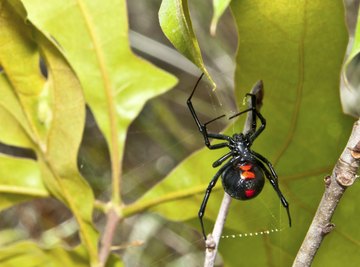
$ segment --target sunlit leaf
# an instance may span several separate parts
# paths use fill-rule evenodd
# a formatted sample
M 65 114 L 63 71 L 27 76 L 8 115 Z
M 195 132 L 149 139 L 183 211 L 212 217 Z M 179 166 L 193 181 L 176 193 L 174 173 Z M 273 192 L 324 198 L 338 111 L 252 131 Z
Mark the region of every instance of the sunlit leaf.
M 220 18 L 223 14 L 226 9 L 229 5 L 231 1 L 232 0 L 213 0 L 213 15 L 210 28 L 210 31 L 212 35 L 215 35 L 217 26 L 218 23 Z
M 190 17 L 187 0 L 163 0 L 159 12 L 159 17 L 160 25 L 164 33 L 177 50 L 181 53 L 191 61 L 204 72 L 215 88 L 215 83 L 210 76 L 204 64 L 201 53 L 200 48 L 193 29 Z
M 0 82 L 1 88 L 0 97 L 0 115 L 2 120 L 1 133 L 1 141 L 7 144 L 21 146 L 31 148 L 31 143 L 37 139 L 37 135 L 42 135 L 44 132 L 44 124 L 39 120 L 38 113 L 38 98 L 43 88 L 44 80 L 39 70 L 39 54 L 36 44 L 30 40 L 29 31 L 24 27 L 24 23 L 18 18 L 14 16 L 4 1 L 0 7 L 2 14 L 0 18 L 0 26 L 2 29 L 0 33 L 0 64 L 6 73 L 1 73 Z M 22 61 L 22 65 L 17 63 Z
M 64 59 L 50 42 L 39 34 L 39 42 L 41 51 L 47 65 L 49 73 L 48 83 L 53 97 L 53 120 L 48 134 L 46 151 L 39 158 L 42 173 L 45 178 L 45 182 L 52 194 L 63 200 L 71 210 L 76 218 L 80 229 L 80 233 L 85 244 L 93 261 L 96 261 L 97 255 L 97 241 L 98 235 L 92 223 L 92 216 L 94 197 L 91 189 L 87 183 L 81 176 L 77 167 L 77 158 L 78 148 L 80 144 L 84 125 L 85 113 L 84 99 L 82 94 L 80 84 L 72 70 Z
M 70 0 L 64 2 L 22 1 L 24 8 L 17 1 L 12 2 L 16 10 L 23 18 L 19 18 L 10 12 L 8 17 L 4 16 L 4 22 L 9 30 L 4 41 L 3 53 L 6 57 L 0 59 L 8 81 L 8 89 L 16 92 L 19 108 L 15 105 L 4 105 L 5 113 L 9 121 L 14 122 L 14 131 L 22 127 L 20 133 L 29 135 L 29 146 L 36 151 L 44 182 L 53 195 L 64 202 L 72 211 L 78 222 L 82 239 L 89 253 L 92 263 L 96 265 L 97 251 L 97 234 L 91 223 L 92 218 L 93 196 L 90 188 L 80 175 L 76 167 L 78 149 L 84 124 L 84 102 L 81 92 L 84 88 L 85 97 L 109 145 L 111 155 L 113 179 L 113 200 L 118 201 L 120 197 L 119 190 L 120 163 L 124 148 L 125 134 L 130 123 L 138 114 L 148 99 L 165 91 L 175 84 L 175 79 L 171 76 L 137 57 L 130 50 L 127 33 L 128 29 L 125 4 L 123 1 L 105 2 L 84 1 L 79 3 Z M 60 50 L 64 53 L 80 79 L 82 89 L 72 70 L 62 56 L 49 41 L 36 31 L 32 35 L 24 25 L 24 19 L 33 24 L 50 40 L 54 40 Z M 47 81 L 42 77 L 39 67 L 39 49 L 48 69 Z M 10 139 L 9 144 L 25 146 L 27 139 L 20 136 L 14 141 Z M 17 68 L 13 62 L 29 61 L 25 68 Z M 13 46 L 11 42 L 5 42 L 6 38 L 17 41 Z M 36 81 L 33 74 L 37 73 Z M 35 43 L 30 37 L 35 37 Z
M 75 70 L 83 87 L 86 100 L 92 111 L 99 126 L 108 142 L 111 154 L 113 182 L 113 200 L 118 203 L 120 195 L 119 191 L 120 163 L 123 154 L 126 131 L 131 122 L 138 114 L 148 99 L 164 92 L 173 86 L 176 81 L 173 77 L 134 55 L 130 49 L 128 37 L 128 26 L 125 1 L 120 0 L 114 1 L 91 1 L 59 0 L 46 2 L 38 0 L 34 1 L 23 0 L 23 2 L 28 13 L 28 19 L 38 27 L 47 37 L 52 36 L 63 50 L 71 65 Z
M 35 267 L 41 266 L 58 267 L 62 267 L 66 266 L 69 267 L 73 266 L 80 267 L 89 267 L 85 248 L 80 246 L 73 250 L 67 250 L 63 248 L 59 247 L 53 248 L 41 248 L 36 244 L 32 242 L 28 241 L 24 241 L 7 246 L 1 248 L 0 259 L 1 266 L 8 267 L 12 266 Z
M 264 104 L 261 112 L 267 120 L 267 127 L 264 132 L 255 142 L 253 148 L 271 161 L 279 175 L 280 188 L 290 204 L 293 223 L 293 227 L 289 229 L 285 210 L 281 205 L 278 197 L 270 184 L 266 183 L 262 194 L 254 200 L 246 202 L 233 201 L 227 219 L 225 231 L 244 232 L 257 232 L 277 227 L 282 230 L 277 234 L 233 241 L 221 241 L 220 249 L 227 266 L 239 266 L 239 257 L 233 257 L 241 251 L 242 263 L 251 266 L 290 266 L 301 243 L 324 189 L 323 177 L 330 173 L 345 144 L 352 127 L 352 121 L 342 113 L 339 96 L 339 75 L 347 40 L 342 2 L 331 2 L 319 0 L 310 2 L 299 2 L 279 1 L 275 2 L 246 0 L 244 1 L 232 1 L 231 7 L 238 27 L 239 41 L 235 86 L 236 99 L 240 109 L 245 109 L 241 105 L 243 97 L 257 80 L 263 80 L 265 88 Z M 210 166 L 215 160 L 226 153 L 226 149 L 219 151 L 209 150 L 204 148 L 186 159 L 161 182 L 130 208 L 150 208 L 169 218 L 178 220 L 196 218 L 206 187 L 216 171 Z M 357 211 L 353 211 L 336 218 L 345 225 L 326 240 L 338 239 L 340 235 L 347 240 L 346 245 L 337 247 L 345 256 L 349 246 L 354 250 L 358 249 L 355 242 L 350 246 L 350 236 L 358 243 L 360 236 L 347 230 L 349 220 L 344 219 Z M 216 217 L 223 193 L 219 183 L 211 195 L 205 214 L 207 221 L 212 223 L 206 225 L 208 233 Z M 323 259 L 328 256 L 327 265 L 332 266 L 341 265 L 346 259 L 337 251 L 335 256 L 330 257 L 325 248 L 319 257 Z M 239 120 L 225 132 L 229 134 L 242 131 L 243 120 Z
M 40 171 L 36 161 L 28 159 L 23 159 L 0 154 L 0 192 L 1 196 L 0 201 L 0 209 L 3 209 L 23 201 L 36 197 L 47 197 L 49 194 L 45 187 L 41 178 Z
M 2 78 L 7 90 L 5 96 L 11 101 L 2 104 L 3 108 L 15 122 L 10 123 L 18 125 L 18 130 L 30 140 L 31 148 L 35 151 L 38 164 L 37 171 L 41 170 L 42 180 L 51 194 L 65 203 L 73 213 L 79 225 L 80 235 L 87 250 L 92 264 L 97 263 L 97 251 L 98 235 L 92 223 L 92 213 L 94 200 L 92 190 L 79 173 L 77 166 L 77 155 L 82 136 L 85 119 L 85 104 L 80 84 L 73 71 L 65 59 L 52 43 L 29 24 L 25 24 L 23 19 L 5 2 L 1 8 L 2 37 L 1 54 L 1 64 L 8 82 Z M 39 66 L 40 52 L 47 65 L 48 75 L 46 80 L 41 74 Z M 25 142 L 21 143 L 17 137 L 15 145 L 27 146 Z M 24 65 L 19 66 L 19 62 L 25 62 Z M 19 158 L 19 164 L 23 163 Z

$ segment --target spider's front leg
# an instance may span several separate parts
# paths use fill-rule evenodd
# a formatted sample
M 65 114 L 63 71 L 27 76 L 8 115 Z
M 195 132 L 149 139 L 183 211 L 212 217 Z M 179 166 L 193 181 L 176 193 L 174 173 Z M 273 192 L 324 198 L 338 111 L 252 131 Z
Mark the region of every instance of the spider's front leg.
M 266 120 L 258 110 L 257 111 L 256 104 L 257 100 L 256 99 L 256 95 L 247 93 L 249 94 L 244 95 L 247 97 L 250 96 L 251 100 L 250 108 L 235 114 L 228 118 L 232 119 L 245 113 L 250 112 L 252 113 L 252 122 L 251 127 L 248 133 L 250 134 L 250 139 L 251 143 L 258 137 L 265 128 L 266 124 Z M 260 127 L 256 130 L 256 118 L 258 117 L 261 123 Z
M 222 134 L 214 133 L 209 133 L 207 130 L 207 125 L 212 122 L 225 116 L 226 115 L 222 115 L 215 118 L 205 123 L 201 123 L 198 117 L 194 108 L 191 100 L 200 81 L 203 76 L 203 73 L 199 78 L 194 87 L 192 92 L 187 101 L 187 104 L 191 114 L 200 132 L 203 136 L 205 144 L 209 149 L 217 149 L 221 148 L 228 147 L 230 142 L 232 141 L 232 138 L 228 136 Z M 222 140 L 227 141 L 222 143 L 212 145 L 209 140 L 210 138 L 215 139 Z

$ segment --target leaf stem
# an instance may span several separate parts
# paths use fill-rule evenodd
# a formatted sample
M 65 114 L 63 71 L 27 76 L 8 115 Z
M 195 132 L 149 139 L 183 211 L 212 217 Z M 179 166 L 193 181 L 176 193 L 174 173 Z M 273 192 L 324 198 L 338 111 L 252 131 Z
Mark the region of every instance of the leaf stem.
M 27 187 L 14 185 L 0 185 L 0 193 L 9 193 L 27 196 L 38 197 L 47 197 L 49 196 L 49 192 L 44 189 Z
M 206 241 L 206 247 L 205 256 L 204 267 L 213 267 L 215 262 L 216 257 L 219 243 L 222 232 L 226 219 L 232 198 L 225 192 L 218 214 L 213 230 L 212 234 L 209 234 Z M 258 81 L 253 87 L 250 93 L 257 95 L 257 109 L 260 110 L 262 104 L 263 92 L 263 85 L 262 81 Z M 245 134 L 251 129 L 252 121 L 252 116 L 248 112 L 243 131 L 243 134 Z
M 360 119 L 354 125 L 353 129 L 346 146 L 335 166 L 333 170 L 332 175 L 325 178 L 325 191 L 306 236 L 294 261 L 293 267 L 302 267 L 310 266 L 321 243 L 324 238 L 335 226 L 330 221 L 341 198 L 347 188 L 353 184 L 357 176 L 356 175 L 360 165 Z
M 122 210 L 122 214 L 124 218 L 126 218 L 138 213 L 142 212 L 155 206 L 172 201 L 190 197 L 196 194 L 202 194 L 203 192 L 203 188 L 207 185 L 201 185 L 195 187 L 191 189 L 187 189 L 172 193 L 166 194 L 160 197 L 155 198 L 150 200 L 144 201 L 139 200 L 127 206 L 124 206 Z M 221 189 L 221 187 L 217 186 L 213 189 L 213 191 Z

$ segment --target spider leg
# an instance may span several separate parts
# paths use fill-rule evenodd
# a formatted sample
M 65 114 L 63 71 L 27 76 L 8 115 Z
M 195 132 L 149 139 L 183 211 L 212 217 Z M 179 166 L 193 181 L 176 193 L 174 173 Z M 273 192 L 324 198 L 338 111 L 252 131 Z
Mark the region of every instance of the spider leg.
M 204 197 L 198 213 L 198 215 L 200 222 L 202 230 L 202 234 L 203 234 L 205 241 L 206 239 L 206 235 L 204 226 L 203 222 L 203 218 L 208 200 L 210 196 L 212 190 L 216 184 L 217 181 L 220 176 L 224 171 L 227 168 L 232 164 L 235 159 L 234 157 L 233 159 L 219 169 L 210 182 L 205 192 L 205 196 Z
M 230 152 L 226 154 L 217 160 L 212 164 L 212 167 L 215 168 L 219 166 L 225 161 L 232 156 L 233 156 L 233 152 L 230 151 Z
M 251 128 L 249 132 L 251 134 L 250 137 L 251 142 L 253 142 L 261 133 L 265 128 L 266 124 L 266 120 L 256 108 L 256 95 L 247 93 L 246 96 L 250 96 L 251 98 L 251 103 L 250 108 L 247 109 L 241 112 L 237 113 L 233 115 L 228 119 L 230 119 L 234 118 L 243 114 L 251 111 L 252 113 L 252 121 Z M 256 117 L 258 117 L 261 123 L 260 127 L 257 130 L 256 127 Z
M 197 81 L 191 94 L 187 101 L 187 104 L 193 118 L 200 132 L 203 136 L 205 144 L 209 149 L 216 149 L 226 147 L 228 147 L 228 142 L 232 142 L 232 137 L 221 134 L 215 133 L 209 133 L 207 130 L 207 125 L 212 122 L 225 116 L 226 115 L 222 115 L 215 118 L 205 123 L 201 123 L 196 113 L 191 101 L 193 95 L 200 81 L 204 74 L 202 74 Z M 216 144 L 214 145 L 210 144 L 210 142 L 209 138 L 210 138 L 227 141 L 227 142 Z
M 255 109 L 253 109 L 254 112 L 260 120 L 261 124 L 259 128 L 252 134 L 250 138 L 252 143 L 259 135 L 260 135 L 265 128 L 266 126 L 266 120 L 262 115 L 260 112 Z
M 272 165 L 266 158 L 259 154 L 253 151 L 252 150 L 252 154 L 257 158 L 255 158 L 256 162 L 261 168 L 264 171 L 267 178 L 278 195 L 283 206 L 286 209 L 288 217 L 289 225 L 291 228 L 291 218 L 290 214 L 289 205 L 287 201 L 283 195 L 279 187 L 278 182 L 278 177 Z M 264 163 L 267 165 L 270 170 L 270 171 L 265 167 Z
M 241 115 L 242 114 L 247 113 L 245 112 L 253 111 L 251 115 L 252 115 L 251 122 L 250 132 L 252 132 L 252 133 L 256 131 L 256 113 L 254 113 L 254 110 L 256 110 L 256 95 L 248 93 L 245 96 L 245 97 L 250 96 L 251 98 L 250 108 L 247 109 L 232 116 L 228 119 L 231 119 Z

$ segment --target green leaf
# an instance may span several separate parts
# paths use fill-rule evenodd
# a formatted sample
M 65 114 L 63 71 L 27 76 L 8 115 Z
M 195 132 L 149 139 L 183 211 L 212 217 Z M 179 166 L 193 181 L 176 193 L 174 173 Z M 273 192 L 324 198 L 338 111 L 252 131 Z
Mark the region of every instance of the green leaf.
M 355 117 L 360 117 L 360 90 L 359 69 L 360 45 L 360 14 L 358 10 L 358 15 L 357 24 L 355 30 L 355 35 L 350 47 L 351 49 L 349 54 L 346 59 L 343 69 L 342 73 L 341 96 L 342 105 L 344 112 Z
M 31 148 L 32 144 L 30 136 L 31 132 L 28 128 L 27 122 L 21 106 L 17 98 L 9 81 L 5 75 L 5 73 L 0 73 L 0 119 L 2 123 L 0 125 L 0 140 L 4 143 L 10 145 Z
M 159 211 L 167 217 L 173 220 L 185 220 L 193 218 L 196 216 L 205 190 L 211 178 L 211 163 L 222 155 L 223 155 L 222 151 L 214 150 L 214 153 L 209 153 L 208 149 L 204 149 L 195 153 L 186 159 L 176 168 L 161 182 L 147 193 L 143 197 L 133 204 L 124 209 L 124 214 L 128 216 L 143 210 L 148 209 Z M 178 209 L 174 207 L 180 204 L 186 208 L 180 213 Z M 221 187 L 217 186 L 213 191 L 220 191 Z
M 105 266 L 108 267 L 123 267 L 124 265 L 122 261 L 117 255 L 111 254 L 110 255 L 107 261 Z
M 7 3 L 3 2 L 0 7 L 2 14 L 0 18 L 0 26 L 2 30 L 0 33 L 1 44 L 0 42 L 0 64 L 6 73 L 1 73 L 0 81 L 1 89 L 0 96 L 0 114 L 2 121 L 0 139 L 7 144 L 32 148 L 33 144 L 39 136 L 43 135 L 45 128 L 43 122 L 38 119 L 38 97 L 42 90 L 44 84 L 44 80 L 39 70 L 39 54 L 36 44 L 30 39 L 28 30 L 22 21 L 10 11 Z M 21 66 L 17 62 L 22 62 Z
M 49 194 L 42 181 L 38 164 L 34 160 L 18 158 L 0 154 L 0 191 L 1 195 L 0 202 L 0 209 L 4 209 L 17 203 L 36 197 L 47 197 Z
M 6 85 L 6 99 L 11 100 L 7 103 L 2 102 L 2 114 L 7 114 L 11 117 L 7 121 L 11 124 L 17 125 L 18 130 L 22 131 L 22 135 L 28 138 L 27 143 L 18 137 L 12 139 L 10 143 L 30 147 L 36 152 L 38 167 L 41 172 L 42 180 L 51 194 L 65 203 L 73 213 L 79 225 L 80 233 L 83 243 L 88 251 L 91 263 L 96 266 L 97 260 L 97 252 L 98 234 L 92 224 L 92 216 L 94 197 L 91 189 L 87 183 L 81 176 L 77 168 L 77 155 L 82 136 L 85 120 L 85 104 L 80 84 L 75 74 L 63 56 L 50 41 L 43 36 L 30 24 L 26 24 L 6 2 L 2 2 L 1 10 L 2 40 L 0 47 L 0 61 L 7 79 L 3 78 L 2 82 Z M 47 80 L 41 76 L 39 65 L 39 50 L 46 63 L 48 74 Z M 19 66 L 19 62 L 24 62 L 24 65 Z
M 81 236 L 85 246 L 88 250 L 92 263 L 95 264 L 97 260 L 97 244 L 98 234 L 92 223 L 92 215 L 94 199 L 92 190 L 88 184 L 81 176 L 77 167 L 77 155 L 82 136 L 82 133 L 85 121 L 85 105 L 80 84 L 73 71 L 56 48 L 49 41 L 39 34 L 37 37 L 42 54 L 46 62 L 49 74 L 48 83 L 52 96 L 53 103 L 52 108 L 53 119 L 48 133 L 46 150 L 39 153 L 39 161 L 44 180 L 51 193 L 61 200 L 70 208 L 78 222 Z
M 210 27 L 210 31 L 212 35 L 215 35 L 217 26 L 218 23 L 220 18 L 223 14 L 226 9 L 229 5 L 231 1 L 232 0 L 213 0 L 213 9 L 214 11 Z
M 74 266 L 79 267 L 89 267 L 87 258 L 86 251 L 84 247 L 80 246 L 73 250 L 66 250 L 63 248 L 58 247 L 52 248 L 41 248 L 36 244 L 32 242 L 28 241 L 23 242 L 15 243 L 15 244 L 1 248 L 0 259 L 1 266 L 8 267 L 16 266 L 31 267 L 45 266 L 52 267 L 61 267 L 65 266 L 70 267 Z
M 203 62 L 199 45 L 194 32 L 191 21 L 188 6 L 187 0 L 163 0 L 159 12 L 159 17 L 160 25 L 164 33 L 177 50 L 195 64 L 206 75 L 212 84 L 214 88 L 216 87 L 215 83 L 210 76 Z
M 59 0 L 46 2 L 38 0 L 24 0 L 23 2 L 28 13 L 27 19 L 33 23 L 46 35 L 55 38 L 78 76 L 82 85 L 87 103 L 90 107 L 100 128 L 104 135 L 109 145 L 111 156 L 113 184 L 113 199 L 114 203 L 120 203 L 120 189 L 119 185 L 120 169 L 120 162 L 123 155 L 125 138 L 127 129 L 133 119 L 137 116 L 147 100 L 166 91 L 175 84 L 176 80 L 170 75 L 134 55 L 130 49 L 128 37 L 128 25 L 125 1 L 120 0 L 110 1 L 89 1 Z
M 225 234 L 258 232 L 268 229 L 278 228 L 282 230 L 278 234 L 231 241 L 221 240 L 220 247 L 226 266 L 239 266 L 239 258 L 234 256 L 241 251 L 243 265 L 256 266 L 289 266 L 294 258 L 310 223 L 324 189 L 323 177 L 331 173 L 332 169 L 344 146 L 351 130 L 352 121 L 342 113 L 338 92 L 340 71 L 347 40 L 342 2 L 317 0 L 304 2 L 246 0 L 232 2 L 231 6 L 236 22 L 240 39 L 236 61 L 235 91 L 237 102 L 242 103 L 243 97 L 257 80 L 264 80 L 265 95 L 261 112 L 267 120 L 267 127 L 253 145 L 253 149 L 266 157 L 274 164 L 279 177 L 280 188 L 290 204 L 293 226 L 289 230 L 285 209 L 281 206 L 278 196 L 267 181 L 262 193 L 255 199 L 247 202 L 233 201 L 227 218 Z M 225 154 L 227 150 L 209 150 L 204 148 L 186 159 L 163 180 L 137 202 L 128 207 L 130 212 L 150 208 L 168 218 L 176 220 L 185 220 L 196 218 L 206 187 L 216 171 L 210 166 L 216 159 Z M 345 244 L 336 247 L 336 256 L 329 256 L 328 250 L 324 249 L 319 252 L 321 259 L 328 258 L 319 265 L 337 266 L 343 264 L 348 250 L 355 251 L 358 247 L 360 236 L 347 229 L 349 222 L 348 217 L 355 212 L 354 204 L 347 208 L 341 203 L 340 208 L 350 212 L 337 214 L 339 222 L 344 224 L 339 231 L 330 235 L 327 240 L 346 238 Z M 208 223 L 206 228 L 209 233 L 217 214 L 223 193 L 219 181 L 212 193 L 205 214 Z M 242 131 L 243 120 L 239 119 L 225 131 L 228 134 Z M 245 108 L 239 105 L 240 111 Z

